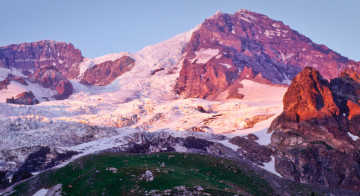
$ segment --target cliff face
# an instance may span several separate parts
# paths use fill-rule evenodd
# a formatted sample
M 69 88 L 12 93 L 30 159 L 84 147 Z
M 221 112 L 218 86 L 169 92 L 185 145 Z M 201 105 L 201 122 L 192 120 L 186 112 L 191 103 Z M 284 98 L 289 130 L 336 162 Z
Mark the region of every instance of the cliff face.
M 269 130 L 273 132 L 270 145 L 276 153 L 275 160 L 275 165 L 276 169 L 282 176 L 305 183 L 310 183 L 334 187 L 338 187 L 347 188 L 360 191 L 360 140 L 358 139 L 360 135 L 359 119 L 360 109 L 360 85 L 357 79 L 358 74 L 356 72 L 347 70 L 338 78 L 333 79 L 330 83 L 322 77 L 320 73 L 313 68 L 307 67 L 298 75 L 294 79 L 283 99 L 284 107 L 283 113 L 273 121 Z
M 228 88 L 243 79 L 251 79 L 262 83 L 283 84 L 289 84 L 292 79 L 304 68 L 308 66 L 316 68 L 322 74 L 325 79 L 331 79 L 338 76 L 339 73 L 346 68 L 352 68 L 359 71 L 359 63 L 342 56 L 323 45 L 319 45 L 314 43 L 309 39 L 279 21 L 272 20 L 266 16 L 245 10 L 241 10 L 232 15 L 219 12 L 201 24 L 198 30 L 193 33 L 189 43 L 184 50 L 185 56 L 179 78 L 176 85 L 175 90 L 186 98 L 191 97 L 214 99 L 222 92 L 230 89 Z
M 75 48 L 71 43 L 59 42 L 47 40 L 29 43 L 16 44 L 0 47 L 0 67 L 9 68 L 15 68 L 21 71 L 23 74 L 28 75 L 34 72 L 43 67 L 52 66 L 56 67 L 63 75 L 69 78 L 74 78 L 78 76 L 79 72 L 78 64 L 82 61 L 83 58 L 80 50 Z

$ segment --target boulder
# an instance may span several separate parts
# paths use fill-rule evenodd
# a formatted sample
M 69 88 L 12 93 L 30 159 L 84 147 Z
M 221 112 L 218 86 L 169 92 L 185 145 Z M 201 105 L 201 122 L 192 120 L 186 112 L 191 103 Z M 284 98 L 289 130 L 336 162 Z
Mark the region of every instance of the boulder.
M 34 94 L 30 91 L 26 91 L 24 92 L 19 94 L 14 97 L 10 98 L 11 99 L 6 99 L 6 103 L 18 104 L 25 105 L 34 105 L 39 103 L 39 101 L 35 98 Z

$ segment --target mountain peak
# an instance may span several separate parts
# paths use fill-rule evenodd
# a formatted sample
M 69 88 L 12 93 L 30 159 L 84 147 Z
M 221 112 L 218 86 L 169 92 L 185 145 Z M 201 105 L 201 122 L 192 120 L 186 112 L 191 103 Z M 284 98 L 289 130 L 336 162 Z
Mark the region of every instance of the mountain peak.
M 353 66 L 355 71 L 358 71 L 359 65 L 355 64 L 348 59 L 333 51 L 325 46 L 314 43 L 308 38 L 287 26 L 283 22 L 274 20 L 264 15 L 242 9 L 233 14 L 228 14 L 219 12 L 215 15 L 209 18 L 201 25 L 197 31 L 193 32 L 192 37 L 184 50 L 187 54 L 183 63 L 183 69 L 180 73 L 180 79 L 178 80 L 176 88 L 178 93 L 182 94 L 186 97 L 193 97 L 211 99 L 215 99 L 230 86 L 240 80 L 244 70 L 251 70 L 252 74 L 245 74 L 249 80 L 253 76 L 259 78 L 266 83 L 289 85 L 291 81 L 304 67 L 309 66 L 316 68 L 323 77 L 328 80 L 337 77 L 339 72 L 346 68 Z
M 223 13 L 219 10 L 217 11 L 216 11 L 215 15 L 222 15 Z

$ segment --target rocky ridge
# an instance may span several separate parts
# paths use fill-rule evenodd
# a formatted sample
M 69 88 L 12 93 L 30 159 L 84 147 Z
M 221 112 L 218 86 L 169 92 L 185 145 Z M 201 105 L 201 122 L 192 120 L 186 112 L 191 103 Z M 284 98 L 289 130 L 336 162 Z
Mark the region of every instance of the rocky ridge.
M 83 58 L 80 50 L 75 48 L 71 43 L 60 42 L 49 40 L 40 41 L 28 43 L 14 44 L 0 47 L 0 67 L 7 68 L 14 68 L 19 70 L 25 75 L 29 75 L 34 72 L 43 67 L 53 66 L 57 68 L 63 75 L 69 78 L 74 78 L 78 76 L 79 72 L 78 64 L 83 60 Z

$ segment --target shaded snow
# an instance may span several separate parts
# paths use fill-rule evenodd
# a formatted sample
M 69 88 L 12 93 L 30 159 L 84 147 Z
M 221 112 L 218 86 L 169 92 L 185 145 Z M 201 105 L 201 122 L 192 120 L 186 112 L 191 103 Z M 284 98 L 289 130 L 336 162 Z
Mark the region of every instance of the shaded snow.
M 9 73 L 10 74 L 18 76 L 25 76 L 22 73 L 15 69 L 0 68 L 0 81 L 2 81 L 6 79 Z
M 228 141 L 230 140 L 223 140 L 219 141 L 215 141 L 222 144 L 227 147 L 231 148 L 232 150 L 237 151 L 237 150 L 239 147 L 238 146 L 233 144 Z
M 34 194 L 32 195 L 35 196 L 46 196 L 47 192 L 48 194 L 48 189 L 41 189 Z
M 15 81 L 11 81 L 7 88 L 0 91 L 0 102 L 5 103 L 7 98 L 11 98 L 14 97 L 19 94 L 26 91 L 32 91 L 35 96 L 40 102 L 44 101 L 43 97 L 46 97 L 50 99 L 56 94 L 56 91 L 52 90 L 48 88 L 44 88 L 39 85 L 39 84 L 28 82 L 28 86 L 22 84 Z
M 271 161 L 266 163 L 262 163 L 265 165 L 263 166 L 259 166 L 266 170 L 272 173 L 277 175 L 277 176 L 281 177 L 281 176 L 275 169 L 275 160 L 273 156 L 271 156 Z

